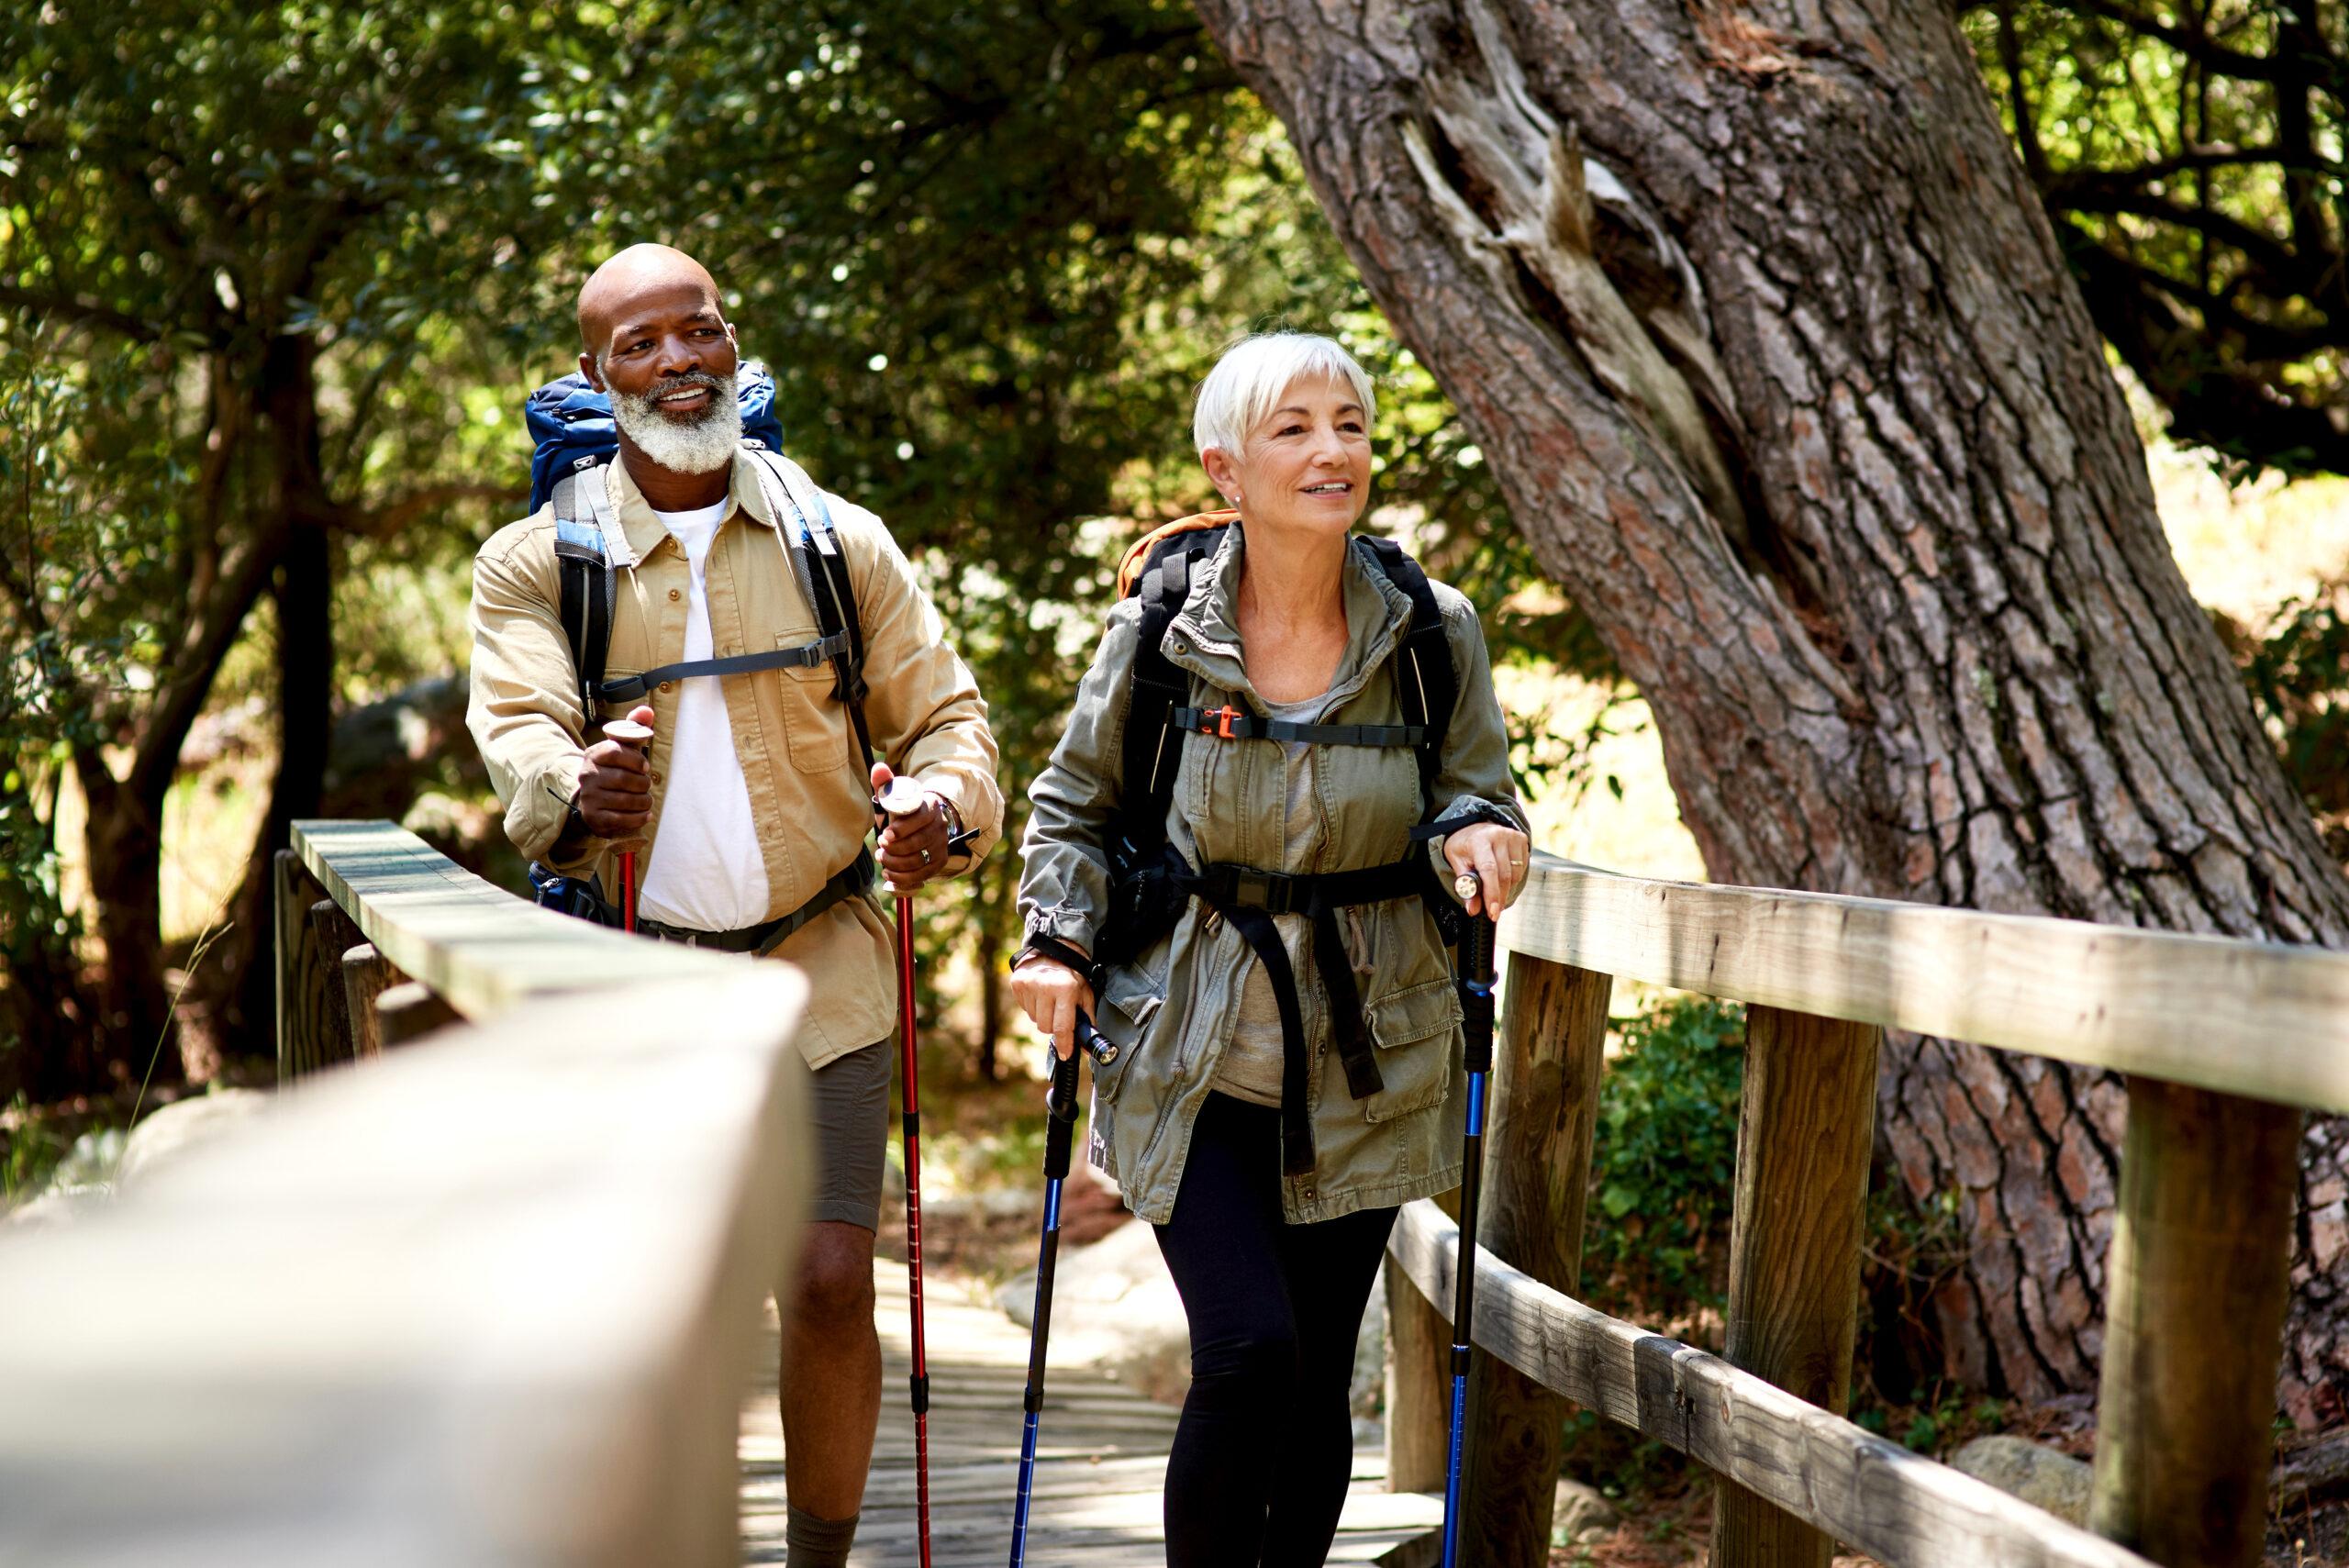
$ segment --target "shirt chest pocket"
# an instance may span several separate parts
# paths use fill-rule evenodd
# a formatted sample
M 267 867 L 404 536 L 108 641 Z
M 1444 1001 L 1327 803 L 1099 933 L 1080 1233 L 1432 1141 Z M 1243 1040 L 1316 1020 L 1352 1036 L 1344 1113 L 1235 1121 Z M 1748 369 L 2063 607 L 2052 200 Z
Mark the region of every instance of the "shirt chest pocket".
M 835 695 L 835 668 L 828 658 L 776 670 L 769 688 L 792 764 L 801 773 L 826 773 L 852 766 L 853 737 L 846 706 Z M 777 650 L 799 649 L 818 642 L 819 632 L 812 626 L 787 629 L 774 635 L 774 645 Z

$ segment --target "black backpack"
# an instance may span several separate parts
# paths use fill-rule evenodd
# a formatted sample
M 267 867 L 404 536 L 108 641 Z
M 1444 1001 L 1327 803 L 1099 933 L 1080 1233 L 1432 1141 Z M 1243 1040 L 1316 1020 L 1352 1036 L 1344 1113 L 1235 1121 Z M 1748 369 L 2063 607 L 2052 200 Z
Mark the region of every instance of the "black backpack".
M 822 493 L 797 467 L 753 437 L 741 443 L 756 458 L 762 487 L 778 519 L 796 518 L 800 536 L 786 539 L 785 550 L 803 595 L 818 617 L 818 639 L 799 647 L 660 666 L 614 682 L 605 678 L 618 579 L 606 540 L 618 520 L 610 513 L 606 457 L 578 456 L 551 485 L 560 587 L 559 615 L 577 676 L 584 725 L 595 725 L 603 701 L 632 701 L 664 681 L 832 663 L 835 696 L 846 705 L 868 775 L 874 757 L 863 705 L 868 694 L 861 622 L 846 562 Z M 622 917 L 595 880 L 563 875 L 535 862 L 529 869 L 536 904 L 606 925 L 619 926 Z M 868 850 L 856 858 L 802 907 L 771 924 L 762 954 L 832 905 L 871 884 L 873 867 Z
M 605 539 L 613 526 L 604 464 L 584 464 L 556 480 L 550 494 L 555 515 L 555 551 L 560 575 L 560 616 L 578 679 L 584 719 L 592 726 L 604 701 L 632 701 L 670 680 L 832 663 L 835 697 L 846 704 L 869 772 L 873 753 L 863 706 L 868 694 L 862 631 L 848 568 L 822 493 L 796 466 L 752 438 L 742 442 L 759 462 L 763 488 L 780 517 L 796 517 L 800 537 L 787 540 L 786 550 L 803 595 L 816 611 L 819 634 L 816 641 L 792 648 L 671 664 L 610 682 L 604 678 L 618 579 Z

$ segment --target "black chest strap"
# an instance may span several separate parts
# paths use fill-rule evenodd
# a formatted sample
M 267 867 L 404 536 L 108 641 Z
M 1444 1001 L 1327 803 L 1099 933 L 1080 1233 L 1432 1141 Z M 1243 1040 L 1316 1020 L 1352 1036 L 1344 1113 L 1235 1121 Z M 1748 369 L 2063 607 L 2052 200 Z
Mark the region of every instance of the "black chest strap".
M 1419 746 L 1427 733 L 1425 725 L 1345 725 L 1294 722 L 1260 717 L 1229 704 L 1221 708 L 1174 707 L 1171 720 L 1178 731 L 1194 732 L 1226 740 L 1255 740 L 1375 748 L 1400 748 Z
M 641 696 L 666 681 L 700 677 L 720 677 L 774 669 L 812 667 L 833 660 L 849 644 L 845 634 L 835 634 L 807 644 L 775 651 L 675 663 L 603 682 L 596 688 L 596 695 L 605 701 L 627 701 Z

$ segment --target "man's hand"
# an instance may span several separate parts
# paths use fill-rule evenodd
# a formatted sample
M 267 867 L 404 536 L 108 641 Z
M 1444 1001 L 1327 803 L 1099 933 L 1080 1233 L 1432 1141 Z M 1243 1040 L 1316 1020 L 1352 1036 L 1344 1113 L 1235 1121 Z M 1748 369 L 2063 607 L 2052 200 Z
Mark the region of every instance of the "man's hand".
M 882 870 L 893 891 L 910 891 L 944 873 L 950 856 L 950 828 L 946 812 L 938 796 L 926 794 L 918 810 L 895 817 L 875 810 L 875 822 L 880 830 L 878 844 Z M 870 773 L 873 791 L 876 802 L 896 775 L 885 764 L 874 763 Z
M 631 836 L 649 825 L 651 783 L 643 749 L 605 738 L 589 748 L 581 761 L 574 803 L 590 833 L 607 840 Z M 627 717 L 650 728 L 654 720 L 654 710 L 649 706 L 638 706 Z

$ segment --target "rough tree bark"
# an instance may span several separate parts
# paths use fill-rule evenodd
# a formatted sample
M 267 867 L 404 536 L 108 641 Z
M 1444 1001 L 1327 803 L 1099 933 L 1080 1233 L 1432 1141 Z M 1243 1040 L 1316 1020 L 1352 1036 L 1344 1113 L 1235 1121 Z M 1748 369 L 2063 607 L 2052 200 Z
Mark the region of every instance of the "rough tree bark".
M 2045 220 L 1942 0 L 1200 0 L 1207 23 L 1244 78 L 1286 121 L 1319 198 L 1386 314 L 1457 404 L 1545 568 L 1575 595 L 1653 706 L 1682 810 L 1716 878 L 2333 944 L 2349 935 L 2349 885 L 2324 854 L 2163 539 L 2137 437 Z M 1915 1192 L 1961 1191 L 1972 1260 L 1943 1303 L 1957 1371 L 2031 1397 L 2092 1387 L 2123 1096 L 2117 1084 L 2052 1062 L 1916 1039 L 1887 1042 L 1880 1125 Z M 2315 1130 L 2285 1398 L 2296 1418 L 2339 1417 L 2349 1381 L 2340 1134 Z

